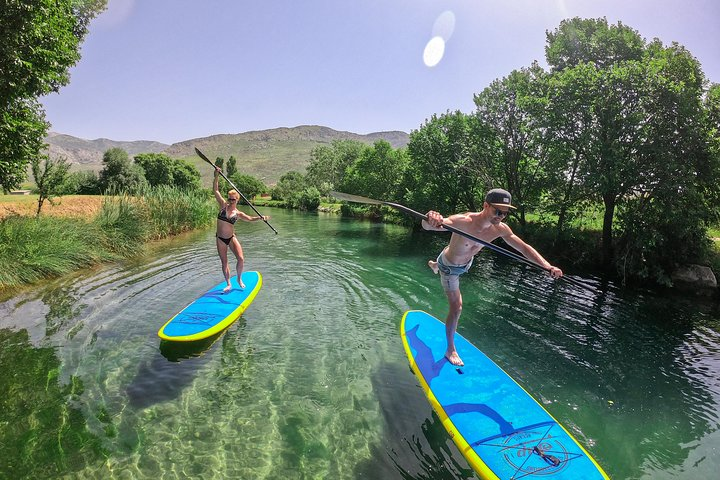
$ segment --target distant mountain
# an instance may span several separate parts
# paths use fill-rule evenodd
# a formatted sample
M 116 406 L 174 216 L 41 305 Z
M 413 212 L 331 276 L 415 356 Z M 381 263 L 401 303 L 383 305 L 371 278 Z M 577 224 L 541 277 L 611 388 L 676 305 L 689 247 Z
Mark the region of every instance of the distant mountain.
M 331 145 L 334 140 L 352 140 L 369 144 L 381 139 L 388 141 L 395 148 L 405 147 L 409 140 L 409 134 L 400 131 L 378 132 L 365 135 L 336 130 L 321 126 L 299 126 L 291 128 L 280 128 L 234 134 L 223 134 L 183 141 L 169 146 L 158 142 L 143 141 L 129 142 L 119 142 L 103 139 L 88 141 L 66 135 L 52 134 L 46 138 L 51 155 L 61 154 L 84 169 L 101 169 L 103 152 L 112 147 L 122 148 L 132 155 L 149 152 L 165 153 L 174 158 L 185 159 L 196 165 L 208 185 L 212 170 L 194 153 L 194 147 L 198 147 L 213 161 L 218 157 L 223 157 L 226 161 L 231 156 L 237 158 L 238 171 L 256 176 L 269 184 L 275 183 L 285 173 L 292 170 L 303 172 L 309 163 L 311 150 L 321 145 Z
M 112 148 L 120 148 L 126 151 L 130 156 L 142 153 L 158 153 L 164 151 L 169 145 L 153 141 L 115 141 L 103 138 L 92 140 L 81 139 L 73 136 L 50 132 L 44 141 L 49 145 L 48 152 L 52 158 L 65 157 L 72 164 L 79 164 L 79 169 L 100 169 L 104 152 Z
M 363 135 L 336 130 L 320 126 L 300 126 L 292 128 L 280 128 L 235 134 L 224 134 L 190 140 L 174 144 L 164 151 L 172 157 L 186 159 L 196 164 L 205 178 L 210 178 L 211 172 L 206 164 L 198 158 L 194 151 L 195 146 L 213 161 L 218 157 L 223 157 L 226 161 L 232 154 L 237 160 L 237 165 L 240 172 L 256 176 L 268 184 L 274 183 L 285 173 L 292 170 L 303 172 L 310 161 L 310 154 L 313 149 L 321 145 L 330 146 L 334 140 L 352 140 L 370 144 L 381 139 L 387 140 L 395 149 L 406 146 L 409 140 L 409 135 L 401 131 L 380 132 Z

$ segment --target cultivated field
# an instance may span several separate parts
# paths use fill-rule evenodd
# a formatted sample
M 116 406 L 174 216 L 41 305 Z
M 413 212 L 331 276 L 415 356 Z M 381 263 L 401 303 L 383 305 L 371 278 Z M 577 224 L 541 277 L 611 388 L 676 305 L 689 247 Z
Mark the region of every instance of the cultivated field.
M 55 205 L 50 204 L 50 202 L 45 201 L 40 215 L 47 216 L 72 217 L 92 218 L 99 210 L 101 206 L 103 197 L 99 195 L 95 196 L 83 195 L 72 195 L 60 197 L 54 199 Z M 34 216 L 37 209 L 38 195 L 0 195 L 0 219 L 13 215 L 30 216 Z

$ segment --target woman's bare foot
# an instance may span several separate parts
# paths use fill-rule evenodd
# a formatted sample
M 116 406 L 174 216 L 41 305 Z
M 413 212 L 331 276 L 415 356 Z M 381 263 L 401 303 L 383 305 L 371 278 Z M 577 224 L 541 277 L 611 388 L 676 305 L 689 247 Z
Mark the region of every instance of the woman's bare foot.
M 453 350 L 452 352 L 448 351 L 446 351 L 445 356 L 451 364 L 455 365 L 456 366 L 464 366 L 463 362 L 457 353 L 457 351 Z
M 244 290 L 245 289 L 245 285 L 242 280 L 241 275 L 236 276 L 239 287 L 240 290 Z
M 438 274 L 439 272 L 438 265 L 437 261 L 429 260 L 427 264 L 428 264 L 429 268 L 434 272 L 432 273 Z
M 228 293 L 232 288 L 231 284 L 229 284 L 223 289 L 223 293 Z

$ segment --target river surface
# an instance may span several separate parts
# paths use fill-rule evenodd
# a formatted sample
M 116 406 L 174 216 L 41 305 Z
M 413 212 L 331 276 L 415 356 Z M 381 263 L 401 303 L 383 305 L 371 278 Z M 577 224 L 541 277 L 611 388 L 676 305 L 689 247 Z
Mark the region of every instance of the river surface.
M 270 209 L 277 236 L 261 223 L 239 223 L 236 229 L 246 254 L 246 269 L 261 271 L 265 284 L 252 305 L 229 329 L 202 345 L 179 349 L 161 342 L 156 332 L 169 318 L 222 279 L 211 229 L 156 243 L 140 258 L 87 270 L 28 289 L 0 301 L 0 478 L 185 479 L 453 479 L 476 478 L 434 414 L 409 366 L 398 331 L 403 311 L 420 308 L 442 319 L 448 311 L 439 280 L 425 265 L 447 243 L 448 235 L 325 215 Z M 622 290 L 593 278 L 583 278 L 591 287 L 582 289 L 485 250 L 461 282 L 465 304 L 458 331 L 508 372 L 587 448 L 613 479 L 716 479 L 720 466 L 720 308 L 688 296 Z

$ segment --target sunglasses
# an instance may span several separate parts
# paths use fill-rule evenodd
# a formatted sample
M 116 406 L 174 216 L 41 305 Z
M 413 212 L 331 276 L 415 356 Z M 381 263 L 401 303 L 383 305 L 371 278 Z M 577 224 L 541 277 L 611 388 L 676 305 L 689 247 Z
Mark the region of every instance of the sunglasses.
M 231 196 L 228 200 L 230 201 L 228 202 L 236 202 L 240 199 L 236 198 L 232 198 Z
M 503 211 L 499 209 L 495 208 L 494 210 L 495 212 L 495 216 L 500 217 L 506 217 L 509 213 L 509 211 Z

